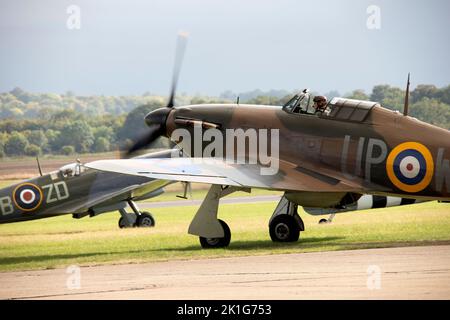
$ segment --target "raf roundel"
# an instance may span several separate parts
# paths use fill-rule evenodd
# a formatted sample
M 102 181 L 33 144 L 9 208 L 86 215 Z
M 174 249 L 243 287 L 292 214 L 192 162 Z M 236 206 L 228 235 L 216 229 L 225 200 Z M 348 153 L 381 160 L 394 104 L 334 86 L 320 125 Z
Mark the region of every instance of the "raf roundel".
M 25 183 L 18 185 L 15 189 L 13 193 L 13 200 L 16 206 L 20 209 L 27 212 L 36 210 L 40 206 L 42 202 L 43 196 L 42 190 L 37 186 L 31 183 Z
M 421 191 L 429 185 L 433 176 L 434 164 L 432 156 L 429 150 L 422 144 L 415 142 L 405 142 L 395 147 L 390 153 L 386 162 L 386 171 L 391 182 L 398 188 L 404 191 L 413 193 Z

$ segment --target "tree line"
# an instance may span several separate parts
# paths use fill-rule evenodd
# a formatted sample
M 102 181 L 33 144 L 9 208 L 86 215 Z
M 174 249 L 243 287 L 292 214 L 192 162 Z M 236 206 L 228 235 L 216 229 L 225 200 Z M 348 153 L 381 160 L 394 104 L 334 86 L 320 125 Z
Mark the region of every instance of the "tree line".
M 30 93 L 16 87 L 12 91 L 0 94 L 0 157 L 11 156 L 34 156 L 42 154 L 56 154 L 93 153 L 113 151 L 130 143 L 145 132 L 146 128 L 143 118 L 149 112 L 166 104 L 166 97 L 151 95 L 114 97 L 108 96 L 77 96 L 70 92 L 63 95 L 45 93 L 45 94 Z M 426 122 L 431 123 L 446 129 L 450 129 L 450 86 L 439 88 L 433 85 L 419 85 L 410 93 L 410 115 Z M 405 93 L 403 89 L 386 85 L 376 85 L 369 94 L 360 89 L 343 96 L 350 98 L 380 102 L 382 106 L 394 110 L 402 110 Z M 272 90 L 268 92 L 257 91 L 243 95 L 240 103 L 282 105 L 290 99 L 293 93 Z M 227 91 L 219 97 L 190 97 L 182 94 L 176 101 L 178 105 L 209 103 L 234 102 L 237 95 Z M 161 139 L 155 147 L 168 147 L 168 140 Z M 329 99 L 340 94 L 334 91 L 328 94 Z

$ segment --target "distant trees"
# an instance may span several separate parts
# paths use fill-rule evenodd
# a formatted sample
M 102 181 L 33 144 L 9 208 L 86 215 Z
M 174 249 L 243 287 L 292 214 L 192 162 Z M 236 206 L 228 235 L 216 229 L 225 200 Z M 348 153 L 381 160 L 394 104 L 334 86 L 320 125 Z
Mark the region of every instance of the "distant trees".
M 410 94 L 410 115 L 429 123 L 448 129 L 450 129 L 450 86 L 439 88 L 433 85 L 418 85 Z M 373 88 L 369 98 L 372 101 L 380 102 L 382 106 L 394 110 L 402 111 L 403 109 L 405 96 L 405 90 L 387 85 L 378 85 Z
M 61 154 L 66 155 L 73 155 L 75 152 L 75 148 L 72 146 L 63 146 L 61 149 Z
M 280 98 L 271 96 L 259 96 L 255 98 L 251 99 L 244 103 L 254 104 L 267 105 L 284 105 L 292 96 L 293 95 L 288 95 Z
M 39 129 L 40 130 L 29 130 L 23 131 L 23 132 L 27 139 L 30 144 L 38 147 L 42 150 L 48 150 L 48 140 L 43 130 Z
M 107 139 L 103 137 L 100 137 L 96 139 L 94 143 L 93 148 L 94 151 L 99 153 L 104 152 L 106 152 L 110 150 L 110 143 Z
M 148 93 L 142 96 L 78 96 L 71 91 L 61 95 L 49 93 L 43 94 L 29 93 L 17 87 L 9 92 L 0 93 L 0 157 L 47 154 L 65 154 L 70 155 L 76 153 L 113 151 L 145 134 L 148 129 L 143 118 L 148 112 L 164 106 L 167 102 L 165 97 L 153 96 Z M 433 85 L 422 84 L 411 90 L 410 103 L 410 115 L 450 130 L 450 85 L 440 88 Z M 374 87 L 369 94 L 361 90 L 353 90 L 347 97 L 355 99 L 378 101 L 384 107 L 395 110 L 403 110 L 405 90 L 383 84 Z M 261 91 L 257 90 L 240 95 L 240 103 L 272 105 L 284 105 L 293 95 L 283 90 Z M 218 97 L 192 97 L 180 94 L 175 102 L 179 105 L 209 103 L 234 103 L 238 95 L 228 91 Z M 169 147 L 168 140 L 160 139 L 153 147 Z M 330 98 L 339 94 L 333 91 L 325 94 Z
M 50 114 L 55 114 L 59 111 L 72 111 L 90 116 L 98 116 L 108 114 L 115 115 L 126 114 L 138 106 L 150 103 L 163 101 L 164 97 L 154 96 L 122 96 L 118 97 L 98 96 L 78 96 L 74 93 L 69 91 L 64 94 L 45 93 L 41 94 L 30 93 L 26 92 L 20 88 L 15 88 L 9 92 L 0 94 L 0 118 L 28 119 L 43 116 L 48 118 Z
M 25 149 L 25 154 L 29 156 L 37 156 L 41 154 L 42 152 L 41 148 L 38 146 L 33 144 L 29 144 Z
M 25 154 L 25 150 L 29 143 L 27 139 L 24 134 L 20 133 L 21 132 L 14 131 L 8 138 L 4 146 L 4 152 L 8 155 L 13 155 L 18 156 L 23 155 Z
M 433 124 L 443 128 L 450 129 L 450 105 L 444 103 L 438 100 L 439 99 L 425 97 L 417 101 L 410 106 L 410 115 L 422 120 Z
M 118 133 L 118 137 L 125 145 L 133 142 L 146 133 L 149 129 L 145 123 L 144 119 L 147 114 L 152 111 L 164 106 L 162 102 L 160 103 L 155 103 L 151 105 L 147 104 L 136 108 L 128 114 L 122 127 Z M 168 141 L 161 140 L 154 143 L 155 147 L 168 147 Z
M 144 118 L 148 113 L 161 107 L 163 107 L 162 103 L 156 104 L 150 105 L 148 104 L 137 107 L 128 114 L 122 127 L 118 133 L 118 137 L 120 140 L 135 139 L 144 133 L 144 131 L 148 130 L 148 127 L 146 126 Z
M 347 96 L 347 98 L 361 100 L 369 100 L 369 96 L 363 91 L 365 90 L 358 89 L 356 90 L 354 90 L 351 94 Z

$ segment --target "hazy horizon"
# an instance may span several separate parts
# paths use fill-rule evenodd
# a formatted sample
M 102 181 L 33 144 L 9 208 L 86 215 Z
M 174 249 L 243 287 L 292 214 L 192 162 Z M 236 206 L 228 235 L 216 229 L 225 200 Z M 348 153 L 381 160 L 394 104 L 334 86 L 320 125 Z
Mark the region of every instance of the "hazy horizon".
M 412 76 L 412 89 L 418 84 L 433 84 L 441 88 L 449 84 L 450 64 L 448 60 L 450 45 L 448 39 L 450 2 L 444 0 L 422 1 L 389 1 L 325 0 L 306 2 L 285 0 L 279 1 L 196 0 L 192 1 L 114 1 L 20 0 L 0 3 L 0 71 L 0 92 L 6 92 L 18 87 L 30 92 L 47 92 L 64 93 L 71 90 L 78 95 L 141 95 L 145 92 L 165 96 L 169 91 L 177 33 L 181 30 L 189 32 L 188 44 L 178 87 L 179 94 L 217 96 L 228 90 L 237 93 L 255 90 L 293 90 L 307 87 L 314 91 L 323 93 L 336 90 L 342 95 L 359 88 L 369 93 L 374 85 L 387 84 L 404 88 L 408 71 Z M 81 29 L 70 30 L 66 25 L 69 15 L 66 10 L 71 4 L 80 7 Z M 369 29 L 366 24 L 370 15 L 366 10 L 371 4 L 380 7 L 380 29 Z

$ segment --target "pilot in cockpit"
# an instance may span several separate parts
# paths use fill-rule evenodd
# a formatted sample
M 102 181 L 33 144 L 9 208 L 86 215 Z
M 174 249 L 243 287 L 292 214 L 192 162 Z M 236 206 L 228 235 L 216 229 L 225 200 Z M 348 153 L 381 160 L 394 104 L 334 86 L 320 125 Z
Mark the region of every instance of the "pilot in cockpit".
M 325 112 L 327 104 L 327 98 L 324 96 L 315 96 L 313 100 L 314 104 L 313 103 L 314 114 L 321 114 Z

